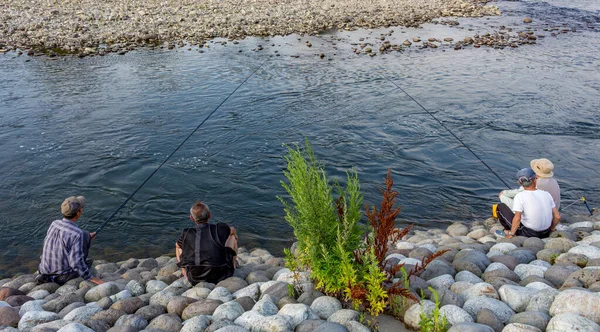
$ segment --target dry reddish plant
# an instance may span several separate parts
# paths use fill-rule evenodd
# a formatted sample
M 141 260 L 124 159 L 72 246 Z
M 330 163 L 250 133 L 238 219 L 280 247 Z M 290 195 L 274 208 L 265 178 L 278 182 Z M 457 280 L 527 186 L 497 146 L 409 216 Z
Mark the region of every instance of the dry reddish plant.
M 395 221 L 401 209 L 400 207 L 394 207 L 395 200 L 399 193 L 392 189 L 394 183 L 391 174 L 391 169 L 388 169 L 386 178 L 384 178 L 385 188 L 379 188 L 383 196 L 379 210 L 375 205 L 371 209 L 366 205 L 366 215 L 369 219 L 369 223 L 372 228 L 374 233 L 373 244 L 369 238 L 367 241 L 368 246 L 374 248 L 376 256 L 379 262 L 380 268 L 384 269 L 384 262 L 388 247 L 388 240 L 393 245 L 409 232 L 412 227 L 412 225 L 400 230 L 395 228 Z

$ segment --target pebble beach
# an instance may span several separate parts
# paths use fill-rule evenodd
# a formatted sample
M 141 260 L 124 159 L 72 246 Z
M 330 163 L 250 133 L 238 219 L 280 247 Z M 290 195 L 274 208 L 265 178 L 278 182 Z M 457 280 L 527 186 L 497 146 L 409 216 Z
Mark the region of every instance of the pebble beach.
M 240 248 L 238 258 L 240 265 L 233 276 L 216 284 L 202 282 L 193 287 L 183 278 L 174 258 L 168 256 L 140 259 L 132 258 L 122 262 L 94 261 L 95 273 L 107 283 L 97 286 L 77 278 L 62 286 L 52 283 L 36 285 L 34 273 L 0 280 L 0 331 L 79 331 L 83 332 L 158 331 L 369 331 L 372 327 L 346 304 L 315 289 L 307 271 L 300 272 L 295 294 L 288 293 L 288 285 L 294 283 L 294 273 L 283 266 L 285 261 L 263 249 L 248 250 Z M 563 223 L 546 239 L 515 237 L 508 239 L 497 239 L 492 232 L 503 227 L 493 218 L 469 224 L 456 222 L 445 229 L 414 230 L 388 249 L 386 264 L 401 264 L 409 270 L 435 251 L 450 250 L 431 263 L 419 276 L 411 279 L 411 291 L 425 295 L 421 303 L 406 302 L 402 314 L 404 324 L 385 313 L 378 318 L 378 331 L 419 330 L 420 314 L 424 312 L 429 315 L 435 308 L 433 288 L 439 297 L 439 310 L 451 326 L 449 331 L 505 331 L 600 331 L 600 297 L 596 294 L 600 289 L 600 220 L 599 216 L 579 216 L 574 218 L 577 222 Z
M 149 0 L 123 1 L 111 0 L 98 2 L 89 0 L 43 1 L 9 0 L 0 5 L 0 52 L 16 50 L 32 55 L 37 53 L 50 55 L 123 53 L 141 46 L 154 46 L 167 42 L 169 47 L 189 45 L 201 46 L 209 39 L 217 38 L 242 39 L 248 36 L 267 36 L 297 34 L 315 34 L 332 29 L 347 30 L 395 26 L 414 27 L 440 17 L 481 17 L 487 15 L 501 15 L 498 8 L 483 1 L 445 0 L 403 0 L 399 1 L 379 0 L 365 2 L 353 0 L 333 1 L 304 1 L 274 0 L 236 1 L 231 0 L 215 1 L 203 1 L 193 0 L 181 1 Z

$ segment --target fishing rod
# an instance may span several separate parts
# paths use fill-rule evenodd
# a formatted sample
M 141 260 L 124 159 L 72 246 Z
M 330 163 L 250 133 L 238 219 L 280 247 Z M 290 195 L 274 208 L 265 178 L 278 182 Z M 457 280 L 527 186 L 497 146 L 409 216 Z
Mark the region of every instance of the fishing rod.
M 124 201 L 110 216 L 103 224 L 95 230 L 96 235 L 105 227 L 107 223 L 111 221 L 114 217 L 126 204 L 158 171 L 191 137 L 223 104 L 243 85 L 261 68 L 267 63 L 269 59 L 267 59 L 259 66 L 236 87 L 215 109 L 183 140 L 165 159 Z
M 389 82 L 394 85 L 407 96 L 419 106 L 437 122 L 445 129 L 473 155 L 493 174 L 509 189 L 512 187 L 494 171 L 483 159 L 468 146 L 465 142 L 456 135 L 440 120 L 431 112 L 426 108 L 418 101 L 405 91 L 402 87 L 380 72 L 380 75 Z
M 409 94 L 399 85 L 386 76 L 382 73 L 383 69 L 381 69 L 380 75 L 385 79 L 394 85 L 407 96 L 419 106 L 446 130 L 472 154 L 493 174 L 509 189 L 512 187 L 503 179 L 483 160 L 461 139 L 456 135 L 440 120 L 431 112 L 427 109 L 418 101 Z M 590 208 L 585 197 L 582 196 L 581 198 L 575 201 L 562 209 L 565 209 L 578 202 L 583 202 L 591 216 L 596 208 Z
M 595 208 L 590 208 L 587 201 L 583 195 L 580 199 L 575 200 L 564 208 L 561 208 L 561 211 L 568 208 L 573 205 L 579 202 L 585 203 L 584 204 L 588 211 L 591 217 L 593 214 L 593 212 L 597 209 Z

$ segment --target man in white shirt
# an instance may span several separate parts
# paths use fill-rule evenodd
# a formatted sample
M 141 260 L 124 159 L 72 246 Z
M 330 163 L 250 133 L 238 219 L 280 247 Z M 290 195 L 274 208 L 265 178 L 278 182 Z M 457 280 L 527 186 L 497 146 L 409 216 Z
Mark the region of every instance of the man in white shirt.
M 530 165 L 533 170 L 536 174 L 537 179 L 536 184 L 538 189 L 546 191 L 552 196 L 557 209 L 560 209 L 560 188 L 557 181 L 553 176 L 554 175 L 553 171 L 554 167 L 553 163 L 549 160 L 545 158 L 531 160 Z M 522 186 L 521 188 L 512 190 L 502 190 L 498 196 L 501 202 L 505 204 L 512 209 L 515 196 L 524 190 Z
M 537 176 L 533 169 L 529 168 L 525 168 L 520 170 L 517 174 L 518 183 L 522 186 L 524 190 L 515 196 L 512 210 L 504 203 L 499 204 L 497 210 L 500 223 L 504 226 L 505 230 L 496 232 L 496 236 L 509 238 L 516 235 L 520 236 L 544 238 L 548 236 L 553 231 L 560 220 L 560 215 L 552 197 L 547 191 L 536 189 Z

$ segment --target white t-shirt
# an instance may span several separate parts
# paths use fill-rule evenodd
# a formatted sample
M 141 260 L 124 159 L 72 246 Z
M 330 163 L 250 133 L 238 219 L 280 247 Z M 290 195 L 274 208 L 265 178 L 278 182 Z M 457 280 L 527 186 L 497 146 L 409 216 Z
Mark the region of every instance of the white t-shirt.
M 514 199 L 513 211 L 518 212 L 522 212 L 521 223 L 525 226 L 536 231 L 542 231 L 546 230 L 551 226 L 552 220 L 552 210 L 555 206 L 554 200 L 550 194 L 543 190 L 538 190 L 532 191 L 526 190 L 517 194 Z

